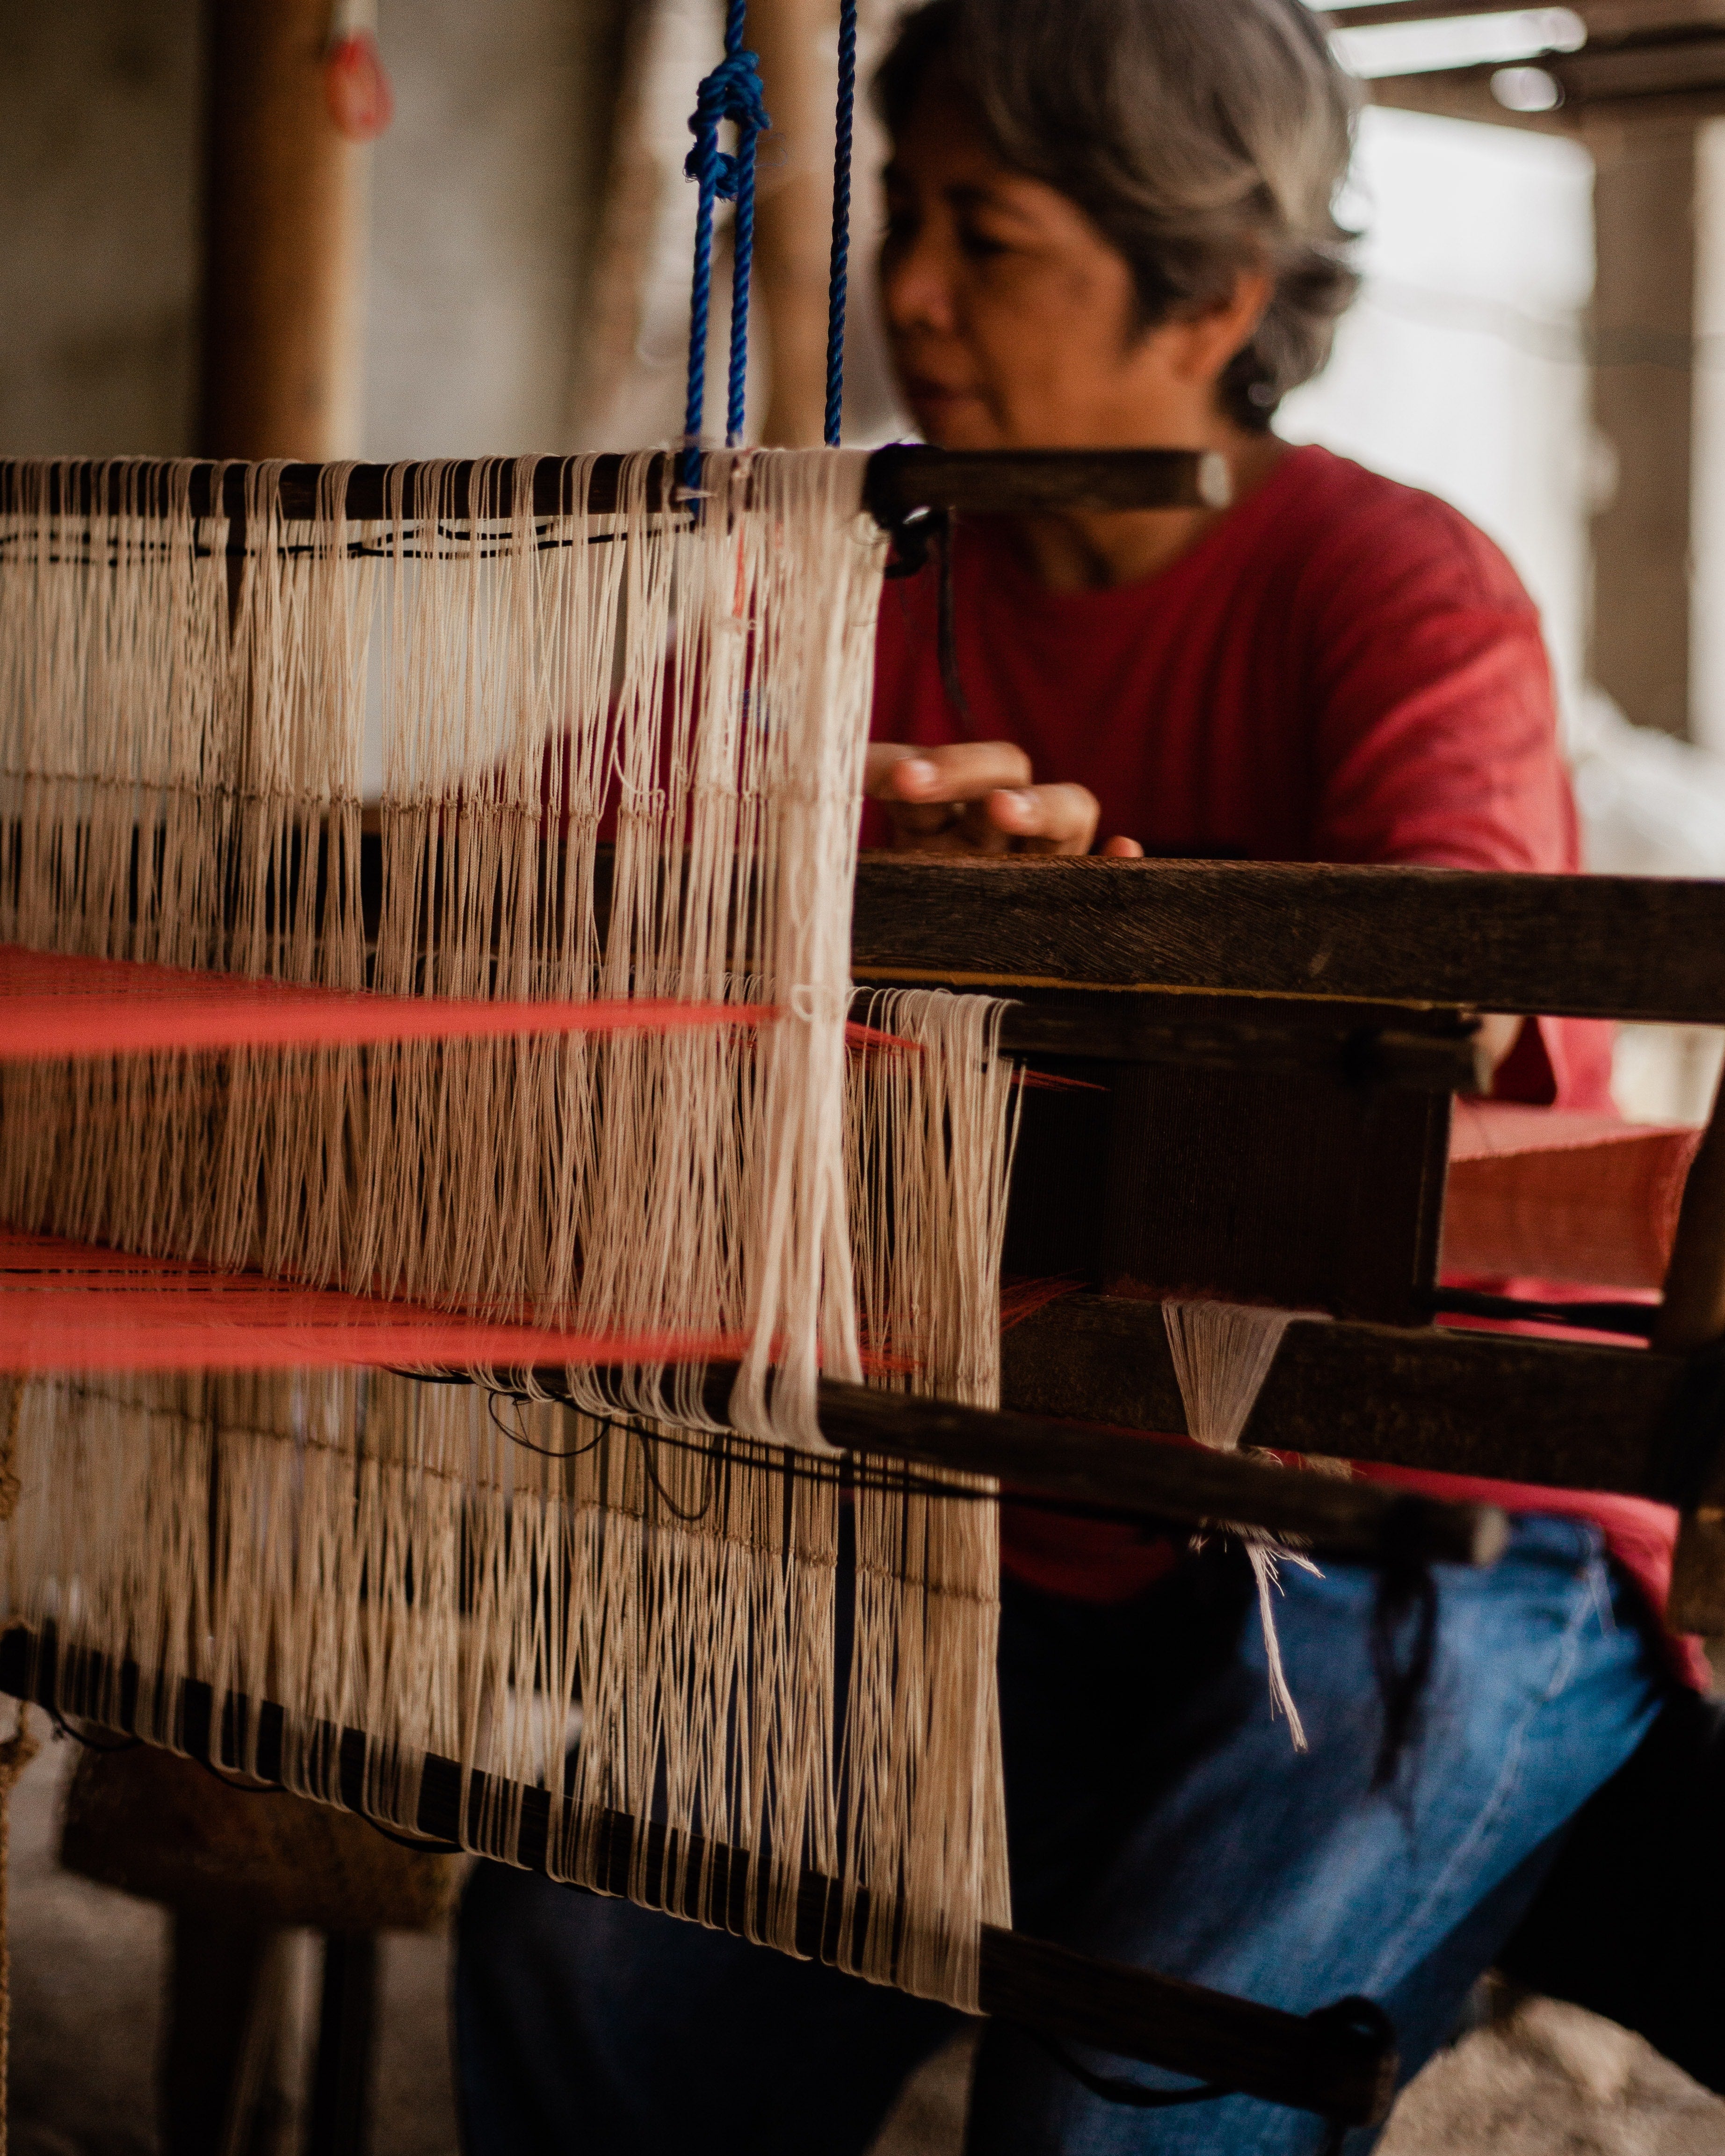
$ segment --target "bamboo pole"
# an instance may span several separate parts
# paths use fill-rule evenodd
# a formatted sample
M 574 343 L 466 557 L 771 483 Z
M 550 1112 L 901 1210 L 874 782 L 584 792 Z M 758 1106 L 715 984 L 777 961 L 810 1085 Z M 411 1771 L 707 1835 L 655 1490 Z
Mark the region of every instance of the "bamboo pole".
M 830 81 L 819 56 L 833 44 L 837 16 L 830 0 L 749 0 L 747 39 L 759 54 L 764 100 L 773 125 L 760 142 L 754 276 L 758 303 L 767 325 L 770 393 L 761 425 L 761 441 L 772 446 L 819 446 L 823 438 L 834 131 Z
M 358 340 L 364 167 L 361 148 L 341 136 L 326 100 L 323 64 L 331 24 L 331 0 L 207 0 L 207 109 L 204 254 L 198 439 L 203 454 L 227 457 L 324 459 L 354 452 L 358 427 Z

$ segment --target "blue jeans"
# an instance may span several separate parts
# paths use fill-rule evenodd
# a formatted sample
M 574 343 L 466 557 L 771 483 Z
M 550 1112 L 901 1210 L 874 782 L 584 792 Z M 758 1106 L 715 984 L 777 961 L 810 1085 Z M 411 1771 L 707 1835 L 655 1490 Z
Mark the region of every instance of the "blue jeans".
M 1404 2077 L 1435 2051 L 1553 1862 L 1566 1822 L 1631 1753 L 1671 1689 L 1635 1604 L 1586 1524 L 1523 1519 L 1495 1569 L 1437 1568 L 1430 1672 L 1411 1733 L 1387 1782 L 1378 1774 L 1385 1715 L 1373 1650 L 1378 1577 L 1354 1567 L 1286 1574 L 1277 1629 L 1311 1748 L 1297 1756 L 1267 1710 L 1265 1657 L 1238 1556 L 1208 1552 L 1131 1605 L 1098 1609 L 1007 1586 L 1002 1604 L 1001 1695 L 1016 1928 L 1302 2014 L 1350 1993 L 1378 1999 L 1397 2025 Z M 488 1864 L 476 1869 L 462 1910 L 456 1988 L 458 2073 L 469 2156 L 860 2156 L 906 2076 L 959 2023 L 952 2011 L 650 1913 Z M 1170 2111 L 1137 2111 L 1091 2094 L 1023 2031 L 985 2024 L 968 2138 L 971 2156 L 1297 2156 L 1322 2148 L 1326 2128 L 1312 2116 L 1237 2096 Z M 1168 2087 L 1172 2077 L 1096 2053 L 1082 2056 L 1093 2071 Z M 1348 2137 L 1349 2156 L 1370 2148 L 1368 2129 Z

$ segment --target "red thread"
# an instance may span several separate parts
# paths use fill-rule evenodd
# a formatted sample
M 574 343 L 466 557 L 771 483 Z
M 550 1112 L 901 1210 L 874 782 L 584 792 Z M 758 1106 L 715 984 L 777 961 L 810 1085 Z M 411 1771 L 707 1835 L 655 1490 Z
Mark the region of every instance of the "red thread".
M 184 969 L 140 962 L 44 954 L 0 945 L 0 1060 L 34 1060 L 256 1047 L 317 1049 L 420 1040 L 500 1038 L 578 1032 L 669 1031 L 701 1027 L 754 1027 L 778 1018 L 776 1007 L 660 999 L 528 1002 L 386 995 Z
M 429 1368 L 735 1362 L 747 1348 L 743 1337 L 663 1332 L 593 1333 L 523 1322 L 463 1316 L 398 1300 L 309 1287 L 254 1274 L 226 1274 L 190 1262 L 128 1254 L 0 1229 L 0 1369 L 13 1374 L 56 1370 L 264 1369 L 384 1364 Z
M 1046 1278 L 1024 1278 L 1003 1280 L 1000 1293 L 1000 1328 L 1003 1333 L 1030 1317 L 1053 1303 L 1084 1290 L 1087 1283 L 1076 1276 L 1052 1276 Z

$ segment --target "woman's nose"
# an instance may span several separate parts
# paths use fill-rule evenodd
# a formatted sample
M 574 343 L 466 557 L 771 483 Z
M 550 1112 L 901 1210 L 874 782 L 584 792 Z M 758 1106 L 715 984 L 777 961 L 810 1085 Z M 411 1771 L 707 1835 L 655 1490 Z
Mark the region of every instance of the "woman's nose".
M 881 286 L 883 307 L 890 329 L 899 336 L 918 330 L 951 333 L 956 322 L 949 266 L 937 235 L 926 223 L 913 235 L 891 241 L 882 252 Z

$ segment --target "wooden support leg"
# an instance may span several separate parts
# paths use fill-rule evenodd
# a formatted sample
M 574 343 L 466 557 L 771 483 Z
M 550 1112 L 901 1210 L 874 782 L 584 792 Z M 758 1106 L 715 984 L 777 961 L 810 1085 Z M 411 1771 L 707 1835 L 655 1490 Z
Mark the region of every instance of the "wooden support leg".
M 290 2107 L 284 2092 L 281 2053 L 286 2033 L 290 1938 L 280 1929 L 177 1909 L 173 1914 L 169 2016 L 160 2082 L 162 2146 L 167 2156 L 287 2156 Z
M 318 2034 L 305 2148 L 317 2156 L 365 2156 L 369 2148 L 379 1979 L 378 1935 L 370 1933 L 326 1933 Z
M 1709 1425 L 1717 1422 L 1725 1392 L 1707 1360 L 1692 1364 L 1682 1404 L 1683 1428 L 1672 1433 L 1673 1458 L 1672 1470 L 1685 1509 L 1676 1553 L 1668 1615 L 1673 1628 L 1717 1635 L 1725 1632 L 1725 1448 Z M 1700 1358 L 1717 1354 L 1725 1336 L 1725 1086 L 1722 1086 L 1685 1187 L 1653 1346 Z

